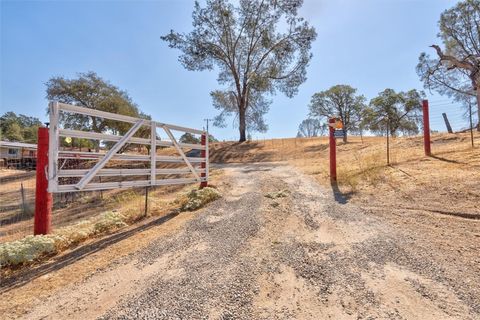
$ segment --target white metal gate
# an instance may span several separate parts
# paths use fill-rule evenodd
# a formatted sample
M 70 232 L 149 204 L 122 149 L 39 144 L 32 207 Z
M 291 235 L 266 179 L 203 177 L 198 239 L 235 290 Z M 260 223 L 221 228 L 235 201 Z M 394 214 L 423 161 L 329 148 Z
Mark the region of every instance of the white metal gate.
M 207 182 L 209 173 L 208 135 L 206 131 L 167 124 L 149 120 L 100 111 L 88 108 L 56 102 L 50 102 L 49 107 L 50 118 L 48 168 L 48 191 L 56 193 L 64 192 L 87 191 L 123 188 L 183 184 Z M 101 133 L 61 128 L 59 122 L 61 112 L 65 112 L 128 123 L 132 124 L 129 130 L 122 136 L 109 133 Z M 60 150 L 60 137 L 80 138 L 93 140 L 115 142 L 115 144 L 105 152 Z M 62 162 L 69 159 L 98 160 L 92 168 L 84 169 L 62 169 Z M 198 144 L 179 143 L 171 130 L 193 134 L 202 135 L 202 140 L 206 143 Z M 148 168 L 104 168 L 109 161 L 142 162 L 150 163 Z M 124 154 L 118 152 L 128 143 L 150 146 L 149 154 Z M 173 147 L 179 155 L 157 155 L 157 147 Z M 135 133 L 142 127 L 150 127 L 150 138 L 134 137 Z M 187 166 L 183 168 L 157 168 L 157 163 L 182 163 Z M 93 181 L 95 177 L 121 177 L 123 181 L 97 182 Z M 157 128 L 162 128 L 170 140 L 157 140 Z M 200 150 L 200 157 L 187 156 L 183 149 Z M 158 179 L 158 175 L 187 175 L 192 177 Z M 59 183 L 59 178 L 77 178 L 77 182 L 64 184 Z M 143 177 L 143 179 L 133 179 L 133 177 Z

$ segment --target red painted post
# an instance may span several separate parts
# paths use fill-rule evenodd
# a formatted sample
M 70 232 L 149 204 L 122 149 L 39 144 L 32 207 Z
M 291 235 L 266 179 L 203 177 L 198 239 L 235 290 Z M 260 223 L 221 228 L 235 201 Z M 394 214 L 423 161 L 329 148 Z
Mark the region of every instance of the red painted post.
M 48 163 L 49 139 L 49 128 L 39 128 L 38 131 L 37 156 L 36 169 L 36 180 L 35 203 L 34 226 L 34 235 L 40 235 L 49 234 L 51 227 L 51 220 L 53 199 L 52 194 L 47 191 L 48 187 L 47 171 Z
M 427 156 L 431 156 L 431 143 L 430 134 L 429 113 L 429 107 L 428 100 L 424 100 L 422 101 L 423 113 L 423 120 L 424 140 L 424 145 L 425 155 Z
M 330 179 L 331 181 L 335 181 L 337 180 L 336 167 L 336 143 L 334 135 L 335 128 L 330 124 L 334 124 L 337 120 L 335 118 L 331 118 L 330 120 L 329 118 L 329 140 L 330 160 Z
M 202 134 L 201 137 L 201 145 L 206 146 L 206 134 Z M 200 184 L 200 188 L 203 188 L 208 186 L 208 182 L 206 181 L 202 181 Z M 201 156 L 202 158 L 206 158 L 206 150 L 201 150 Z M 206 169 L 206 162 L 204 161 L 205 162 L 201 162 L 201 169 Z M 205 173 L 201 173 L 201 177 L 204 178 L 206 177 L 206 173 L 204 172 Z

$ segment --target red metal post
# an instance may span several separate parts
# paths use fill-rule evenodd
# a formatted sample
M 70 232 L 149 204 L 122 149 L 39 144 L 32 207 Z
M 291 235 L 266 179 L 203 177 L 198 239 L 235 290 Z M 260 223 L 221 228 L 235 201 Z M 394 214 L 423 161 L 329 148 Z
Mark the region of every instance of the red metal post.
M 206 134 L 202 134 L 201 137 L 201 144 L 202 146 L 206 146 L 206 138 L 207 140 Z M 208 182 L 206 181 L 202 181 L 200 184 L 200 188 L 203 188 L 208 186 Z M 206 150 L 201 150 L 201 156 L 202 158 L 206 158 Z M 204 161 L 205 162 L 201 162 L 201 169 L 206 169 L 206 162 Z M 204 172 L 205 173 L 201 173 L 201 177 L 204 178 L 206 177 L 206 173 Z
M 422 104 L 423 110 L 423 120 L 424 140 L 424 145 L 425 155 L 427 156 L 431 156 L 431 145 L 430 134 L 429 113 L 429 107 L 428 100 L 423 100 Z
M 334 124 L 337 120 L 334 118 L 330 118 L 332 119 L 329 119 L 329 140 L 330 160 L 330 179 L 331 181 L 335 181 L 337 180 L 336 167 L 336 143 L 334 135 L 335 128 L 331 125 L 330 124 Z
M 51 220 L 53 199 L 52 194 L 47 191 L 48 187 L 47 171 L 48 163 L 49 139 L 49 128 L 39 128 L 38 131 L 37 156 L 36 169 L 36 180 L 35 203 L 34 226 L 34 235 L 38 235 L 49 234 L 51 227 Z

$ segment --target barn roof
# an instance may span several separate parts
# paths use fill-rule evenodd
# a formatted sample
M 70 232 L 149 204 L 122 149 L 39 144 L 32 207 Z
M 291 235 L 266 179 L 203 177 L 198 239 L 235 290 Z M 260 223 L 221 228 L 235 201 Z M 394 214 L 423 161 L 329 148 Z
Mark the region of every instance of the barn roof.
M 35 149 L 35 150 L 37 149 L 37 145 L 36 144 L 32 144 L 19 142 L 1 141 L 0 142 L 0 147 L 18 148 Z

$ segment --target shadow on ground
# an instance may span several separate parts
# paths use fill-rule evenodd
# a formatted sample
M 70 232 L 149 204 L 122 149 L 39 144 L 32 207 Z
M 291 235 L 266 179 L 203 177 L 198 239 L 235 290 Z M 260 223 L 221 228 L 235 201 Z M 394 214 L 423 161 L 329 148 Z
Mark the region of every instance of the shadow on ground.
M 335 201 L 339 203 L 340 204 L 344 204 L 348 203 L 349 199 L 352 197 L 353 193 L 353 192 L 344 193 L 339 189 L 338 184 L 336 181 L 331 181 L 331 186 Z
M 450 163 L 459 164 L 469 165 L 467 163 L 458 161 L 445 158 L 435 155 L 431 155 L 432 158 L 442 161 Z
M 69 265 L 85 258 L 116 243 L 132 236 L 138 233 L 162 224 L 170 220 L 178 215 L 179 211 L 173 211 L 166 215 L 146 223 L 130 229 L 110 235 L 100 240 L 77 248 L 67 254 L 56 257 L 53 262 L 43 264 L 33 269 L 28 269 L 17 274 L 7 279 L 2 279 L 0 286 L 0 294 L 22 286 L 35 279 L 51 272 L 59 270 Z

